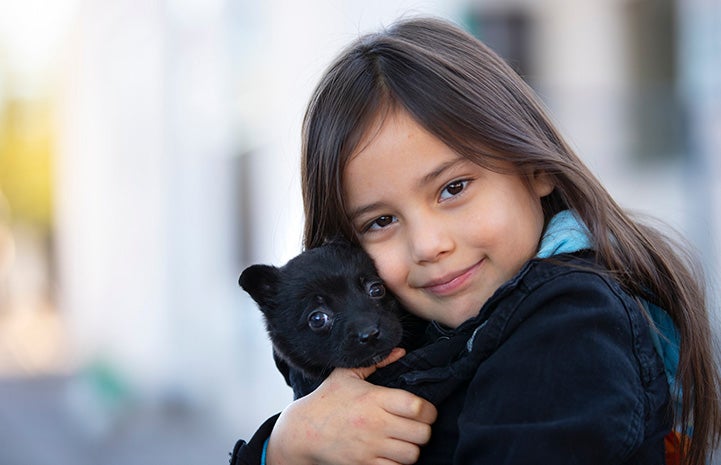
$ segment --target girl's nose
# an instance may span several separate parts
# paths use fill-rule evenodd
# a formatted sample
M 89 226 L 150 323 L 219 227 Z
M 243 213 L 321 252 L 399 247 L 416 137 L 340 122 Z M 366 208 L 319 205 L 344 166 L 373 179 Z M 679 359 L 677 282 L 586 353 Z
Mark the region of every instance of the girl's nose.
M 416 263 L 430 263 L 435 262 L 453 250 L 454 242 L 452 234 L 448 227 L 449 225 L 438 218 L 430 217 L 419 221 L 408 231 L 409 237 L 409 244 L 412 257 Z

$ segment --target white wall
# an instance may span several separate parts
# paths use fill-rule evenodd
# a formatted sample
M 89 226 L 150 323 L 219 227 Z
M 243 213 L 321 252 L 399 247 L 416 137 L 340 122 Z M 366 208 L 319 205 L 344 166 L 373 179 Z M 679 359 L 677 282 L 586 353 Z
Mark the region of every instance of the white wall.
M 240 436 L 250 434 L 260 421 L 286 404 L 291 394 L 274 367 L 258 310 L 236 285 L 239 272 L 253 261 L 281 264 L 300 251 L 302 214 L 298 179 L 301 118 L 313 86 L 332 56 L 357 33 L 385 24 L 407 10 L 438 14 L 448 13 L 448 2 L 356 2 L 310 1 L 228 2 L 115 0 L 83 2 L 67 56 L 58 123 L 61 131 L 57 169 L 57 239 L 60 274 L 60 311 L 65 314 L 73 345 L 74 365 L 80 372 L 100 363 L 129 385 L 138 397 L 151 401 L 180 398 L 218 412 Z M 249 216 L 236 217 L 244 204 Z

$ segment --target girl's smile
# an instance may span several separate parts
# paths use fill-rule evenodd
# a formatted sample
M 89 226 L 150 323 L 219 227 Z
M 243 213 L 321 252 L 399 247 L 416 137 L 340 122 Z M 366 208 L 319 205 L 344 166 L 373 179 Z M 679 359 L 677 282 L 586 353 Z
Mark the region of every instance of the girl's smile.
M 483 168 L 459 155 L 419 125 L 406 112 L 398 111 L 387 115 L 377 130 L 358 145 L 363 148 L 351 158 L 344 171 L 344 199 L 350 220 L 364 249 L 373 257 L 381 277 L 409 311 L 428 320 L 434 320 L 453 328 L 474 315 L 499 286 L 516 274 L 523 264 L 535 255 L 544 224 L 540 199 L 554 189 L 542 174 L 524 180 L 519 175 L 503 174 Z
M 460 291 L 469 283 L 470 283 L 473 276 L 482 265 L 483 261 L 481 261 L 470 267 L 457 273 L 451 273 L 438 279 L 431 280 L 420 287 L 433 294 L 440 296 L 448 296 Z

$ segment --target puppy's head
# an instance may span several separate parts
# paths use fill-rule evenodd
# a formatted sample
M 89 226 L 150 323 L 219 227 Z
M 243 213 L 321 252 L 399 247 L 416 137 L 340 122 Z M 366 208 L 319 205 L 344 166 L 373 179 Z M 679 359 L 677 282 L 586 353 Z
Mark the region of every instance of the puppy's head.
M 344 243 L 333 242 L 306 251 L 279 268 L 267 265 L 253 265 L 244 270 L 239 281 L 241 286 L 257 303 L 264 315 L 267 329 L 276 352 L 290 364 L 309 375 L 320 376 L 332 368 L 368 366 L 381 360 L 400 342 L 402 335 L 398 303 L 386 290 L 376 271 L 372 261 L 360 248 Z

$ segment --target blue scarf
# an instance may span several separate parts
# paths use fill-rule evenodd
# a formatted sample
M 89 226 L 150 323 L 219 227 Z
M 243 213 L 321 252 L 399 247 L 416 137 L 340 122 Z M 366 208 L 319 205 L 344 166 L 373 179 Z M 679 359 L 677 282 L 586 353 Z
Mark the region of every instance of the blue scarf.
M 586 249 L 593 249 L 589 238 L 590 234 L 586 226 L 575 213 L 569 210 L 565 210 L 553 216 L 541 240 L 537 258 L 547 258 L 558 254 L 575 252 Z M 668 313 L 659 307 L 649 302 L 641 300 L 652 321 L 655 328 L 651 332 L 654 346 L 663 361 L 666 375 L 672 395 L 678 395 L 679 397 L 674 399 L 678 408 L 680 408 L 680 391 L 676 389 L 676 374 L 679 361 L 680 336 L 676 327 Z

